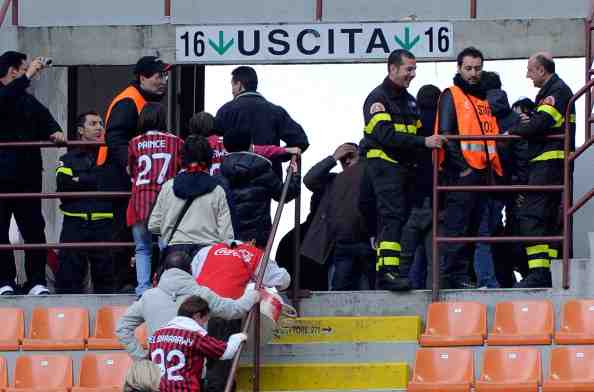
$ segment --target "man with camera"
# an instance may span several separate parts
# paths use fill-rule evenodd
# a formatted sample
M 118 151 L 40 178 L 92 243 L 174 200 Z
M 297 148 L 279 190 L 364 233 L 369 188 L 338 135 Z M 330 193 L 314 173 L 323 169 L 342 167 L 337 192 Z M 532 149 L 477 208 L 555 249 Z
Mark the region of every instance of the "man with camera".
M 57 144 L 66 141 L 63 132 L 46 107 L 26 91 L 32 78 L 51 63 L 51 59 L 35 58 L 29 63 L 25 54 L 8 50 L 0 56 L 0 142 L 17 142 L 50 140 Z M 40 148 L 26 148 L 16 149 L 0 148 L 0 189 L 5 193 L 39 193 L 42 189 L 42 162 Z M 10 217 L 14 215 L 20 231 L 26 243 L 46 243 L 44 231 L 45 224 L 41 211 L 41 199 L 22 198 L 18 200 L 10 199 L 0 200 L 0 244 L 9 244 Z M 46 250 L 26 252 L 25 266 L 27 281 L 23 288 L 25 292 L 34 295 L 47 294 L 45 273 Z M 0 295 L 10 295 L 15 293 L 16 268 L 12 250 L 0 252 Z

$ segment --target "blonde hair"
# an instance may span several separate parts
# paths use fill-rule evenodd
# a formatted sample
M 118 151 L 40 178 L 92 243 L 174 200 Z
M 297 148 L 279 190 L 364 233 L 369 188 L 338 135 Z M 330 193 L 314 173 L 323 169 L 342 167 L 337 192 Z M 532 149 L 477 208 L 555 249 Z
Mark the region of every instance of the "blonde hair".
M 159 387 L 161 375 L 159 367 L 150 361 L 145 359 L 138 361 L 134 361 L 129 370 L 126 376 L 124 385 L 123 392 L 159 392 Z

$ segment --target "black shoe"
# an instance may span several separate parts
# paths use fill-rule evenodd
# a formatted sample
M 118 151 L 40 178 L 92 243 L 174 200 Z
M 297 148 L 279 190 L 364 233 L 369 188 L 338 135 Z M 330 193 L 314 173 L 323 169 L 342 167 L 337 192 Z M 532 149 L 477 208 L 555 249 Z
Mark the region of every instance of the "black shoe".
M 380 269 L 377 273 L 377 283 L 376 288 L 380 290 L 399 291 L 406 291 L 410 290 L 410 283 L 408 278 L 400 275 L 398 267 L 380 267 Z
M 514 288 L 552 288 L 552 280 L 551 273 L 549 268 L 534 268 L 529 270 L 530 271 L 526 277 L 525 277 L 519 282 L 514 285 Z
M 477 288 L 476 284 L 469 280 L 458 280 L 460 281 L 455 281 L 449 286 L 454 289 L 475 289 Z

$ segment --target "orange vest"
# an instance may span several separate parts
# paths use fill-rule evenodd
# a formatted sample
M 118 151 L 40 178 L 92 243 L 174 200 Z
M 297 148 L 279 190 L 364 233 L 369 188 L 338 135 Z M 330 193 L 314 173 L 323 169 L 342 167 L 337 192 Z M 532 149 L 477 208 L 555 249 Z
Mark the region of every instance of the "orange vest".
M 466 94 L 457 86 L 453 86 L 449 88 L 452 95 L 457 117 L 458 130 L 460 135 L 499 135 L 499 130 L 496 118 L 492 114 L 490 106 L 487 100 L 482 100 L 474 96 Z M 461 140 L 460 143 L 463 156 L 465 160 L 471 168 L 480 170 L 487 168 L 487 160 L 490 160 L 490 165 L 499 176 L 503 175 L 502 165 L 496 149 L 496 141 L 492 140 L 484 141 L 483 140 L 469 141 Z M 445 158 L 445 154 L 442 148 L 439 154 L 439 164 L 441 166 Z
M 110 117 L 112 110 L 117 103 L 125 99 L 132 99 L 136 107 L 138 115 L 142 110 L 147 102 L 135 86 L 129 86 L 114 98 L 108 108 L 105 119 L 105 125 L 109 124 Z M 108 150 L 107 146 L 100 146 L 97 159 L 97 165 L 100 166 L 104 164 L 107 158 L 107 154 Z

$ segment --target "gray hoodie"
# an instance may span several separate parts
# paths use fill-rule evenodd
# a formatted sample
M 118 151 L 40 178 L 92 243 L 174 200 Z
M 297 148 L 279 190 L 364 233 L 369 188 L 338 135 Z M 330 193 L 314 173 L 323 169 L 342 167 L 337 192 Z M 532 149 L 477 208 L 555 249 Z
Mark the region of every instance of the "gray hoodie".
M 158 329 L 166 325 L 177 315 L 177 309 L 189 294 L 199 296 L 208 302 L 212 316 L 227 319 L 239 319 L 248 312 L 258 300 L 258 295 L 256 291 L 248 289 L 240 299 L 234 300 L 219 297 L 208 288 L 197 284 L 191 274 L 176 268 L 170 268 L 163 273 L 157 287 L 145 291 L 142 297 L 131 305 L 117 323 L 116 334 L 128 353 L 135 359 L 147 358 L 147 353 L 136 339 L 134 334 L 137 327 L 146 321 L 147 333 L 149 337 Z

